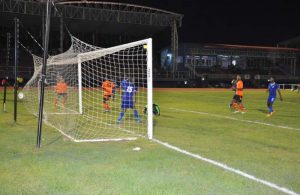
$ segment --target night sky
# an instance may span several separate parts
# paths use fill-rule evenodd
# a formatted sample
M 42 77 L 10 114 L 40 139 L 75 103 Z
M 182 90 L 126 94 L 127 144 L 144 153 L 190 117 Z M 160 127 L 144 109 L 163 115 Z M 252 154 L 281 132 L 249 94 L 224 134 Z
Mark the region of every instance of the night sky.
M 149 6 L 179 13 L 184 14 L 183 25 L 179 32 L 179 42 L 215 43 L 239 44 L 258 45 L 267 45 L 274 46 L 279 42 L 295 37 L 300 36 L 300 1 L 295 0 L 279 1 L 259 1 L 229 0 L 225 1 L 207 0 L 206 1 L 200 0 L 146 0 L 135 1 L 125 0 L 124 2 Z

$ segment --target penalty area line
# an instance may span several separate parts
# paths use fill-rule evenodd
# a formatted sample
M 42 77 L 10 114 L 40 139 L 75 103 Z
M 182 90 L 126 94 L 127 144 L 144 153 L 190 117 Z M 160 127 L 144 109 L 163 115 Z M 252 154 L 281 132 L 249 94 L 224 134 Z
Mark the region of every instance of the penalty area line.
M 275 127 L 277 128 L 293 130 L 300 131 L 300 129 L 298 128 L 291 127 L 287 126 L 279 125 L 275 125 L 270 123 L 266 123 L 257 121 L 253 121 L 249 120 L 240 119 L 232 117 L 226 116 L 215 114 L 203 112 L 197 111 L 188 110 L 173 108 L 169 108 L 172 110 L 174 110 L 182 112 L 187 112 L 197 114 L 206 115 L 215 117 L 220 118 L 232 120 L 243 122 L 251 123 L 256 124 L 267 126 Z
M 218 162 L 214 160 L 203 157 L 197 154 L 195 154 L 177 147 L 170 144 L 156 139 L 151 139 L 155 142 L 168 148 L 178 152 L 194 158 L 208 163 L 214 165 L 227 171 L 232 172 L 241 176 L 249 179 L 267 186 L 284 193 L 292 195 L 299 195 L 299 194 L 293 191 L 283 187 L 279 186 L 278 185 L 268 181 L 258 178 L 257 177 L 242 171 L 238 169 L 233 168 L 225 164 Z

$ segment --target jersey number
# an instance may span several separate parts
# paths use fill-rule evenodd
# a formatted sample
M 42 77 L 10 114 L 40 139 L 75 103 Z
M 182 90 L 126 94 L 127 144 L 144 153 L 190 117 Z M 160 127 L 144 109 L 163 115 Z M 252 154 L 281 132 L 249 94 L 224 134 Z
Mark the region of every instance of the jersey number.
M 132 86 L 128 86 L 126 91 L 129 93 L 131 93 L 133 91 L 133 87 Z

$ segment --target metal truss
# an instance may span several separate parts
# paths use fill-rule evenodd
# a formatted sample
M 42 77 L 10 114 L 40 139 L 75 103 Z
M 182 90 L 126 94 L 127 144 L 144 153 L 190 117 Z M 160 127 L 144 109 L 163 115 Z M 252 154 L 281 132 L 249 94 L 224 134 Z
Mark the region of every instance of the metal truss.
M 52 16 L 73 19 L 89 20 L 107 22 L 111 22 L 133 24 L 149 25 L 171 27 L 175 21 L 180 28 L 182 21 L 183 15 L 158 9 L 148 7 L 129 4 L 115 3 L 92 1 L 56 1 L 56 8 L 59 10 L 60 14 L 54 11 L 52 12 Z M 37 15 L 41 16 L 45 8 L 44 4 L 39 1 L 29 0 L 0 0 L 0 12 L 6 12 L 11 13 L 33 15 Z
M 93 21 L 118 23 L 129 24 L 144 25 L 166 27 L 171 27 L 171 40 L 173 59 L 173 72 L 177 71 L 177 65 L 176 61 L 178 53 L 178 32 L 177 30 L 182 24 L 183 15 L 176 13 L 154 8 L 130 4 L 94 1 L 77 1 L 55 0 L 55 8 L 52 12 L 52 16 L 59 18 L 87 20 Z M 45 7 L 44 3 L 40 3 L 44 0 L 0 0 L 0 12 L 18 14 L 42 16 L 45 11 Z M 63 39 L 62 21 L 61 20 L 60 31 L 60 39 Z M 61 40 L 60 48 L 62 51 L 63 47 Z

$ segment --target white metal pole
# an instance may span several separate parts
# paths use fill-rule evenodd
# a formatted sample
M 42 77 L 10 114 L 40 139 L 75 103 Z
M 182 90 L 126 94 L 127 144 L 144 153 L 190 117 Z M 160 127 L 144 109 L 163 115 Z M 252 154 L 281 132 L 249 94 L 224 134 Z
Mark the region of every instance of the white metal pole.
M 79 102 L 79 113 L 81 114 L 83 113 L 82 106 L 82 74 L 81 67 L 82 69 L 81 64 L 81 59 L 82 58 L 78 57 L 78 86 Z
M 153 86 L 152 81 L 153 83 L 152 65 L 152 40 L 151 38 L 147 40 L 147 102 L 148 102 L 147 106 L 148 114 L 147 112 L 148 118 L 148 138 L 151 139 L 153 138 Z

